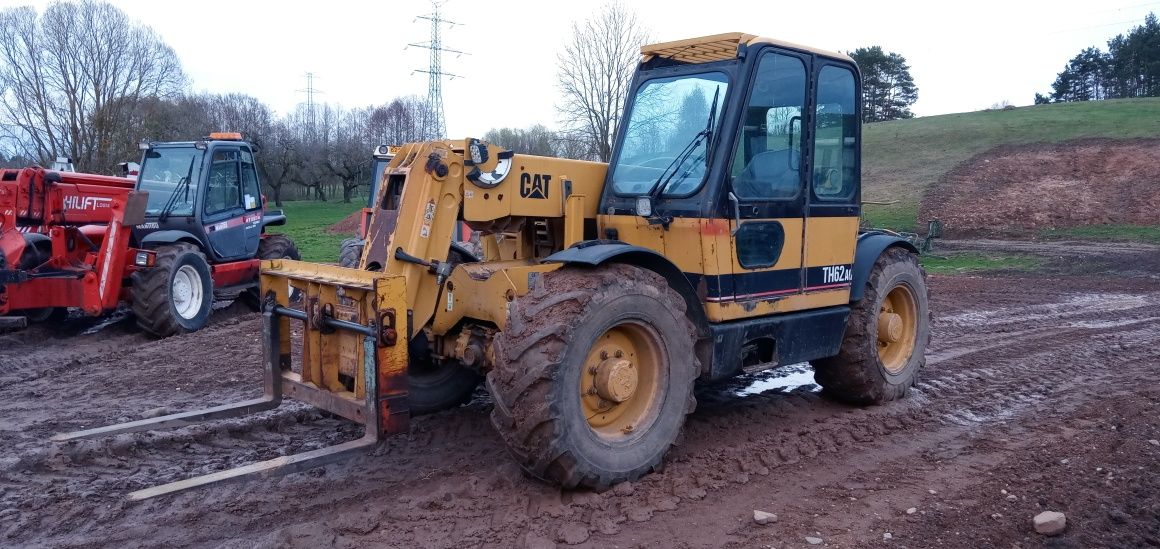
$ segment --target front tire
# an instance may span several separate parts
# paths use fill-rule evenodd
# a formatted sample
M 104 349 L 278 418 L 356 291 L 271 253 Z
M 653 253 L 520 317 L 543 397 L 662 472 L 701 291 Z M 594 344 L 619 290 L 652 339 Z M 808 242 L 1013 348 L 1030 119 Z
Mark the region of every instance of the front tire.
M 196 246 L 184 242 L 157 248 L 154 267 L 133 272 L 132 309 L 139 327 L 151 335 L 161 338 L 198 330 L 208 322 L 213 300 L 213 284 L 208 263 L 205 256 Z
M 592 269 L 563 269 L 542 275 L 540 285 L 512 303 L 508 323 L 495 340 L 496 366 L 487 376 L 488 387 L 496 403 L 491 416 L 493 424 L 515 458 L 528 474 L 568 488 L 583 487 L 602 489 L 623 481 L 632 481 L 660 467 L 667 451 L 677 441 L 686 417 L 696 407 L 692 388 L 700 367 L 694 351 L 695 328 L 685 314 L 685 300 L 654 272 L 628 265 L 611 265 Z
M 869 276 L 862 299 L 852 306 L 839 354 L 830 358 L 814 361 L 816 382 L 823 388 L 823 394 L 844 402 L 860 405 L 876 404 L 902 398 L 917 381 L 925 362 L 925 352 L 930 340 L 930 322 L 929 295 L 924 272 L 914 254 L 900 247 L 893 247 L 886 250 L 877 260 Z

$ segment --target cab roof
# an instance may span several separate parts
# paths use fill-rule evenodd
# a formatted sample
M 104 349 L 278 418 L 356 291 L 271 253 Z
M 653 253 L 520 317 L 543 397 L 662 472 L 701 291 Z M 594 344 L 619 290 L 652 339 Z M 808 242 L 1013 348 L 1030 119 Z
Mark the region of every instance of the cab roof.
M 763 44 L 771 44 L 783 48 L 816 54 L 821 56 L 854 62 L 849 56 L 839 52 L 820 49 L 766 37 L 743 33 L 735 32 L 647 45 L 641 48 L 642 62 L 646 62 L 658 57 L 686 63 L 705 63 L 736 58 L 741 46 L 755 46 Z

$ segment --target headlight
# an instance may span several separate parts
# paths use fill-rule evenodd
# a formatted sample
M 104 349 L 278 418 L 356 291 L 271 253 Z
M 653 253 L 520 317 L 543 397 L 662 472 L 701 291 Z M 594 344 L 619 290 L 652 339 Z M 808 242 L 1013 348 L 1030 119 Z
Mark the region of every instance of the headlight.
M 644 217 L 652 216 L 651 201 L 649 197 L 637 197 L 636 210 L 637 215 Z
M 134 264 L 138 266 L 145 267 L 152 265 L 152 254 L 144 251 L 140 251 L 135 254 Z

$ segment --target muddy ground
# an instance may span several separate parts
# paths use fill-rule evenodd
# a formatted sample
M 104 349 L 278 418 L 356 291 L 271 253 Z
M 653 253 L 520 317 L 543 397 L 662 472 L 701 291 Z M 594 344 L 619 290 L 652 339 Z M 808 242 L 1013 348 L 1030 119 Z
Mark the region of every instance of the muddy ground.
M 920 220 L 941 219 L 947 236 L 984 235 L 1035 235 L 1039 230 L 1105 224 L 1155 225 L 1160 217 L 1160 195 L 1156 181 L 1160 181 L 1160 139 L 1115 140 L 1089 139 L 1055 144 L 1005 145 L 978 155 L 951 170 L 924 195 L 919 214 Z
M 357 438 L 361 429 L 293 402 L 267 414 L 168 431 L 62 444 L 47 441 L 53 433 L 140 418 L 143 413 L 192 409 L 259 395 L 258 317 L 233 307 L 218 311 L 208 330 L 154 342 L 120 321 L 89 334 L 33 329 L 0 338 L 0 546 L 137 547 L 551 547 L 554 543 L 593 547 L 805 547 L 810 536 L 830 547 L 1135 547 L 1160 545 L 1160 294 L 1160 249 L 1144 248 L 1040 252 L 1055 259 L 1040 273 L 931 277 L 935 335 L 923 379 L 907 399 L 884 406 L 856 409 L 820 398 L 805 366 L 789 367 L 698 390 L 699 405 L 665 471 L 603 493 L 561 491 L 523 477 L 491 431 L 486 394 L 458 409 L 413 420 L 411 434 L 394 438 L 370 454 L 294 476 L 227 485 L 131 504 L 122 498 L 130 490 Z M 1067 513 L 1067 531 L 1055 539 L 1034 534 L 1030 519 L 1044 509 Z M 778 514 L 777 522 L 760 527 L 751 520 L 754 508 Z

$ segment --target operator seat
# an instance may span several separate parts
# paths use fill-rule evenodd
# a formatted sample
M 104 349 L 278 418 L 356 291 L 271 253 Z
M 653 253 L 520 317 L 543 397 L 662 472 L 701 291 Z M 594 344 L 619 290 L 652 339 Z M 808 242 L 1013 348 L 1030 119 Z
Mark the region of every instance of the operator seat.
M 801 185 L 800 170 L 800 152 L 792 148 L 758 153 L 752 158 L 741 173 L 734 177 L 733 188 L 740 198 L 782 199 L 795 197 Z

